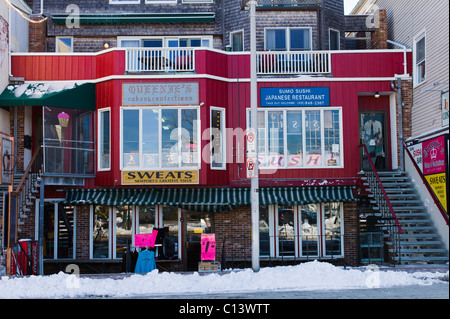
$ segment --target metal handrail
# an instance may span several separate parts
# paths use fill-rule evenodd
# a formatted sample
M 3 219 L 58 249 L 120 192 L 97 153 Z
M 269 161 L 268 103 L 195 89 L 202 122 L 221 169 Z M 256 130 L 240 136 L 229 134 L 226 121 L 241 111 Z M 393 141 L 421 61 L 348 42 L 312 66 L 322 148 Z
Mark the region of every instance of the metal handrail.
M 388 208 L 390 213 L 394 219 L 395 223 L 395 225 L 397 228 L 400 234 L 404 233 L 398 221 L 398 219 L 393 209 L 389 199 L 380 179 L 376 169 L 371 158 L 370 158 L 368 150 L 365 144 L 362 144 L 358 146 L 363 149 L 368 155 L 367 158 L 373 173 L 376 179 L 379 188 Z
M 426 187 L 433 200 L 440 212 L 446 222 L 447 226 L 449 225 L 449 221 L 448 216 L 445 212 L 440 202 L 424 177 L 423 174 L 418 166 L 416 162 L 413 158 L 405 142 L 406 141 L 402 141 L 403 147 L 406 151 L 406 152 L 414 166 L 419 175 L 420 176 L 423 183 Z

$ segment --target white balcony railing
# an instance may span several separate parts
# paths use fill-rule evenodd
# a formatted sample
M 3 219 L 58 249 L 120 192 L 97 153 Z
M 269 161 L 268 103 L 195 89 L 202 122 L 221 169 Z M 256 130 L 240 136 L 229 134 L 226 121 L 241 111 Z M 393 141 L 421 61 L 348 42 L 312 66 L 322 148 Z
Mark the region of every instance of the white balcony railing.
M 327 51 L 268 51 L 266 52 L 257 52 L 257 71 L 258 75 L 270 75 L 331 74 L 331 54 Z M 130 73 L 153 72 L 194 72 L 196 69 L 195 52 L 195 48 L 126 48 L 126 72 Z
M 298 51 L 294 52 L 284 51 L 270 51 L 266 52 L 257 52 L 257 71 L 258 75 L 275 75 L 310 74 L 331 74 L 331 55 L 329 52 L 317 51 Z
M 126 71 L 130 73 L 149 72 L 191 72 L 195 70 L 195 50 L 191 48 L 127 48 L 126 53 Z

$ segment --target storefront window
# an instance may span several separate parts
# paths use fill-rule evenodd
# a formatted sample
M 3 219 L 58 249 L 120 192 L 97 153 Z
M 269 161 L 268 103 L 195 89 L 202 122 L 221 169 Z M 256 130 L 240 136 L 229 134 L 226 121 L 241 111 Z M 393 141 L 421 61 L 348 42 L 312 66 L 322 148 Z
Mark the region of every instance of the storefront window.
M 110 210 L 109 206 L 95 206 L 92 218 L 93 231 L 92 234 L 92 258 L 109 258 L 109 250 L 110 228 Z
M 109 109 L 105 110 L 99 110 L 99 156 L 98 160 L 99 170 L 110 169 L 110 153 L 111 149 L 110 138 L 110 110 Z
M 323 205 L 324 209 L 323 214 L 324 218 L 325 238 L 325 254 L 329 256 L 338 256 L 342 255 L 342 230 L 341 228 L 342 224 L 341 207 L 341 203 L 327 203 Z
M 191 167 L 198 167 L 200 163 L 199 159 L 200 157 L 199 147 L 200 143 L 198 108 L 165 108 L 161 109 L 157 108 L 127 108 L 122 110 L 122 169 L 145 169 L 152 168 L 157 169 Z
M 301 230 L 302 252 L 302 256 L 306 257 L 313 256 L 318 256 L 319 234 L 318 222 L 319 210 L 319 205 L 315 204 L 309 204 L 298 207 L 301 215 Z
M 258 156 L 260 168 L 314 168 L 343 167 L 342 156 L 343 144 L 341 131 L 342 129 L 341 108 L 296 108 L 292 107 L 284 110 L 265 108 L 258 109 Z M 251 127 L 250 116 L 250 111 L 248 111 L 248 127 Z
M 131 247 L 132 239 L 132 217 L 133 211 L 130 206 L 118 206 L 114 208 L 115 218 L 115 242 L 116 254 L 115 258 L 122 258 L 127 249 L 128 243 Z
M 152 233 L 154 228 L 155 228 L 155 206 L 153 205 L 151 206 L 140 206 L 139 209 L 139 234 L 148 234 Z
M 295 244 L 294 215 L 294 206 L 286 206 L 278 205 L 278 229 L 279 251 L 279 256 L 295 256 Z
M 260 256 L 270 256 L 270 238 L 269 215 L 269 206 L 267 205 L 262 205 L 260 206 L 259 215 L 259 226 L 260 252 Z

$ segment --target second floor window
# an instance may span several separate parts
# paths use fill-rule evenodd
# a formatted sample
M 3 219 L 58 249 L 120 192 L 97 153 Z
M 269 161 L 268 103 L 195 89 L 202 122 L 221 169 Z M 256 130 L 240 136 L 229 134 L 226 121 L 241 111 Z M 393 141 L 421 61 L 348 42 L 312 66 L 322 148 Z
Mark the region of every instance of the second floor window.
M 199 168 L 200 164 L 200 159 L 199 108 L 192 107 L 164 108 L 131 107 L 122 109 L 122 125 L 121 166 L 124 170 L 129 169 L 154 169 L 177 168 Z
M 286 51 L 299 51 L 310 50 L 312 49 L 311 40 L 311 28 L 275 28 L 271 29 L 269 28 L 265 30 L 265 50 L 269 51 L 273 50 Z
M 414 81 L 415 85 L 420 84 L 426 80 L 426 43 L 425 34 L 422 34 L 415 38 L 414 45 L 414 56 L 415 66 L 414 73 L 415 73 L 414 77 Z

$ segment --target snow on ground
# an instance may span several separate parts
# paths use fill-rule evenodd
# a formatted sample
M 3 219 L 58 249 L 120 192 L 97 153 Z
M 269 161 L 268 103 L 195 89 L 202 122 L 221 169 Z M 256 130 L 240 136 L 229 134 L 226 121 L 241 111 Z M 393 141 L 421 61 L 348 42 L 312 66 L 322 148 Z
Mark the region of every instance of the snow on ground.
M 413 272 L 385 270 L 381 271 L 377 268 L 348 268 L 336 267 L 329 263 L 315 261 L 292 266 L 284 266 L 269 268 L 261 268 L 259 272 L 254 272 L 250 269 L 233 271 L 223 274 L 215 273 L 203 275 L 196 272 L 189 274 L 153 271 L 147 274 L 134 274 L 127 276 L 109 278 L 89 276 L 79 276 L 62 273 L 48 276 L 10 277 L 3 276 L 0 280 L 0 298 L 14 299 L 19 298 L 53 298 L 60 299 L 64 298 L 109 297 L 119 298 L 169 294 L 186 294 L 188 299 L 190 294 L 251 292 L 327 290 L 344 289 L 385 288 L 400 286 L 417 285 L 431 285 L 440 281 L 444 275 L 448 278 L 448 273 L 436 272 Z

